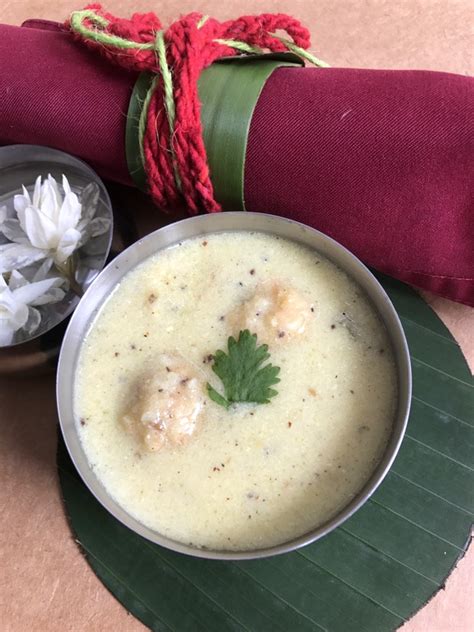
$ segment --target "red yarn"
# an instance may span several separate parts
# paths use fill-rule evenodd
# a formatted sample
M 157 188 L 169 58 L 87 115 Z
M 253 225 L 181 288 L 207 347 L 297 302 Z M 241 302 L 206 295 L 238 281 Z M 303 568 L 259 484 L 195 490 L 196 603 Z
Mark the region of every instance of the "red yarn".
M 306 49 L 310 46 L 309 32 L 299 21 L 285 14 L 264 14 L 256 16 L 245 16 L 222 23 L 209 17 L 199 29 L 198 24 L 202 17 L 200 13 L 192 13 L 174 22 L 165 32 L 168 65 L 172 70 L 176 116 L 173 136 L 171 140 L 168 120 L 163 106 L 162 87 L 160 80 L 151 100 L 143 144 L 145 162 L 144 166 L 151 195 L 155 203 L 163 209 L 182 207 L 184 203 L 190 214 L 202 212 L 214 212 L 222 210 L 214 197 L 202 134 L 197 83 L 201 71 L 219 58 L 239 54 L 234 48 L 217 43 L 216 39 L 232 39 L 275 52 L 287 50 L 282 42 L 270 34 L 284 30 L 297 46 Z M 155 41 L 156 32 L 164 28 L 155 13 L 133 14 L 130 20 L 116 17 L 102 10 L 101 4 L 90 4 L 86 8 L 105 18 L 109 23 L 105 32 L 138 43 L 149 43 Z M 160 75 L 160 69 L 154 49 L 123 49 L 79 37 L 89 47 L 98 51 L 114 63 L 133 71 L 148 71 Z M 170 149 L 171 141 L 181 184 L 181 192 L 177 187 Z M 94 28 L 92 24 L 86 22 L 87 26 Z

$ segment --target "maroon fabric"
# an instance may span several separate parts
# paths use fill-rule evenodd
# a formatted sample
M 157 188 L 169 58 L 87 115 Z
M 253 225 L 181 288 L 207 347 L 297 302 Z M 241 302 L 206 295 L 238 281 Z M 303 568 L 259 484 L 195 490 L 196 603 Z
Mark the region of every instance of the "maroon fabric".
M 275 213 L 302 221 L 333 236 L 369 264 L 400 279 L 455 300 L 474 305 L 474 244 L 472 179 L 473 131 L 473 79 L 445 73 L 405 71 L 377 71 L 350 69 L 281 69 L 277 70 L 268 81 L 259 100 L 250 129 L 245 176 L 245 196 L 248 210 Z M 103 176 L 130 185 L 124 153 L 125 118 L 135 76 L 116 68 L 73 41 L 67 33 L 48 23 L 35 21 L 22 28 L 0 25 L 0 144 L 31 143 L 50 145 L 84 158 Z
M 474 177 L 473 169 L 474 143 L 474 80 L 468 77 L 438 72 L 341 69 L 306 69 L 278 69 L 266 83 L 252 120 L 245 172 L 245 196 L 248 210 L 266 211 L 296 219 L 320 229 L 345 245 L 367 264 L 421 288 L 430 290 L 452 299 L 474 305 Z
M 26 23 L 31 29 L 0 24 L 0 144 L 28 143 L 51 146 L 83 158 L 103 177 L 131 185 L 125 157 L 125 123 L 131 92 L 137 76 L 112 65 L 76 42 L 55 23 L 37 20 Z

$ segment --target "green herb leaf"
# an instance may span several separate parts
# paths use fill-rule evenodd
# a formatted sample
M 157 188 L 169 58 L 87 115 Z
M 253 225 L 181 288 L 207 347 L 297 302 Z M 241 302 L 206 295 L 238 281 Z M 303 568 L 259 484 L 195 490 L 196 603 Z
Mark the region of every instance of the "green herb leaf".
M 230 405 L 229 401 L 228 401 L 221 395 L 208 383 L 207 385 L 207 389 L 209 397 L 215 402 L 220 405 L 226 408 L 228 408 Z
M 278 376 L 280 368 L 269 363 L 262 367 L 262 365 L 270 356 L 266 343 L 257 347 L 257 336 L 248 330 L 239 332 L 238 340 L 231 336 L 228 340 L 228 354 L 219 349 L 214 355 L 213 371 L 222 381 L 224 388 L 224 395 L 219 394 L 209 383 L 207 387 L 209 397 L 218 404 L 227 408 L 233 403 L 239 402 L 268 403 L 278 392 L 270 387 L 279 382 Z

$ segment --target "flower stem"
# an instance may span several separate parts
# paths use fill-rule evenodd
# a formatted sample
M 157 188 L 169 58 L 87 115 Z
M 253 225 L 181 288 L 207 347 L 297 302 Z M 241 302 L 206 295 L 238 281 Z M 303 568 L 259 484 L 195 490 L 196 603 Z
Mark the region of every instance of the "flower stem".
M 62 266 L 56 264 L 56 266 L 61 273 L 68 282 L 71 290 L 79 297 L 81 297 L 84 295 L 84 291 L 80 284 L 77 281 L 75 277 L 75 268 L 73 258 L 75 257 L 70 256 Z
M 68 281 L 70 285 L 71 290 L 79 297 L 81 297 L 84 295 L 84 291 L 80 284 L 76 281 L 74 277 L 68 277 Z

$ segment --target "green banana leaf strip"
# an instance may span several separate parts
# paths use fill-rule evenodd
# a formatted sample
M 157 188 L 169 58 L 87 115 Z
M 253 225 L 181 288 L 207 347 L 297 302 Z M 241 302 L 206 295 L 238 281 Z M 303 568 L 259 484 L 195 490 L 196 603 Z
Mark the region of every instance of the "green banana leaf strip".
M 456 342 L 438 318 L 417 294 L 400 282 L 378 275 L 400 316 L 410 345 L 414 382 L 414 399 L 407 433 L 398 456 L 386 479 L 371 499 L 334 533 L 298 551 L 265 560 L 226 562 L 198 559 L 172 552 L 146 541 L 126 528 L 105 511 L 80 480 L 61 441 L 57 455 L 61 487 L 70 524 L 95 573 L 126 609 L 154 631 L 223 632 L 241 630 L 260 632 L 290 631 L 295 632 L 390 632 L 397 629 L 443 587 L 449 573 L 466 551 L 474 514 L 474 429 L 472 415 L 474 396 L 473 379 Z
M 276 68 L 284 66 L 302 66 L 303 62 L 293 53 L 277 53 L 257 55 L 232 57 L 221 59 L 202 72 L 199 80 L 198 87 L 201 104 L 201 119 L 203 127 L 203 135 L 215 197 L 225 210 L 245 210 L 244 189 L 244 177 L 246 149 L 251 120 L 257 102 L 266 81 Z M 152 77 L 149 73 L 141 73 L 133 89 L 128 112 L 126 128 L 126 156 L 129 171 L 136 185 L 141 189 L 146 191 L 146 179 L 140 153 L 138 130 L 138 123 L 144 99 L 151 83 Z
M 147 187 L 146 177 L 141 157 L 138 126 L 144 100 L 152 81 L 153 76 L 149 73 L 143 72 L 139 76 L 134 86 L 131 97 L 127 114 L 125 144 L 127 165 L 130 174 L 136 186 L 141 190 L 146 191 Z

